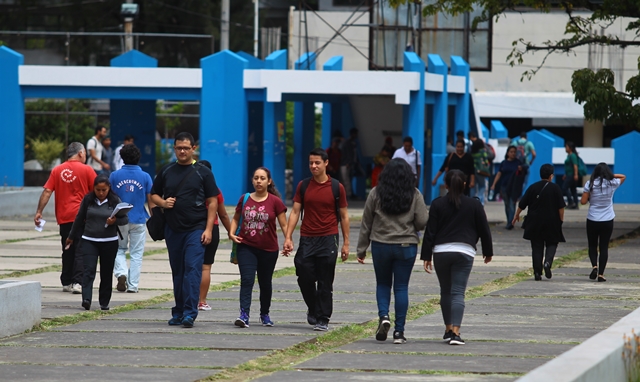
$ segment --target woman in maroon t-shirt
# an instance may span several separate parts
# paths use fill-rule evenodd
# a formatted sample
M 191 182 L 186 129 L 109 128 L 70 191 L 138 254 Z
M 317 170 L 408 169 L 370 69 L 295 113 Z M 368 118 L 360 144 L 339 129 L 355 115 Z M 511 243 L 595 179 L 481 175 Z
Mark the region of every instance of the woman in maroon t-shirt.
M 270 171 L 264 167 L 259 167 L 254 173 L 252 181 L 255 191 L 249 195 L 243 207 L 244 195 L 240 197 L 229 231 L 229 238 L 237 244 L 237 259 L 241 277 L 240 300 L 240 316 L 235 320 L 235 325 L 241 327 L 249 327 L 249 320 L 252 292 L 256 275 L 260 288 L 260 321 L 263 326 L 273 326 L 269 313 L 272 295 L 272 278 L 278 257 L 279 247 L 276 230 L 276 218 L 279 223 L 283 232 L 286 232 L 287 225 L 286 214 L 286 208 L 272 180 Z M 235 235 L 242 212 L 243 219 L 239 235 Z

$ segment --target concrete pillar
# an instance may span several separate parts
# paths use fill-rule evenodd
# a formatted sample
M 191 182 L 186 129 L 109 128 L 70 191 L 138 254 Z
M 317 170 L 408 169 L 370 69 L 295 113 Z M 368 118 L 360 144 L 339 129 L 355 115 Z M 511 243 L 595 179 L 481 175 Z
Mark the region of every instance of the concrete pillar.
M 434 94 L 434 100 L 432 120 L 433 131 L 432 134 L 432 162 L 430 166 L 430 177 L 429 182 L 438 171 L 446 156 L 446 142 L 448 126 L 448 98 L 447 87 L 448 67 L 438 54 L 428 54 L 428 72 L 443 76 L 443 88 L 441 92 Z M 440 195 L 439 188 L 443 181 L 442 175 L 436 185 L 425 189 L 425 200 L 430 203 L 434 199 Z
M 264 145 L 263 152 L 263 165 L 270 170 L 276 187 L 284 197 L 285 191 L 285 175 L 286 159 L 285 136 L 286 110 L 286 102 L 280 102 L 274 103 L 268 102 L 264 102 L 263 108 L 264 112 L 263 127 L 263 141 Z M 287 50 L 279 50 L 270 54 L 265 60 L 265 69 L 280 70 L 286 70 L 287 66 Z
M 603 147 L 603 125 L 602 121 L 594 121 L 585 119 L 583 122 L 583 147 Z
M 327 149 L 331 144 L 331 138 L 333 131 L 339 126 L 334 126 L 333 122 L 337 120 L 336 116 L 340 111 L 340 103 L 328 102 L 323 103 L 322 116 L 322 148 Z M 334 56 L 323 65 L 323 71 L 342 71 L 343 67 L 343 56 Z
M 6 138 L 0 141 L 0 185 L 4 187 L 24 187 L 24 171 L 25 117 L 24 101 L 19 83 L 19 66 L 24 64 L 24 59 L 22 55 L 4 46 L 0 46 L 0 130 Z
M 303 179 L 311 176 L 308 166 L 309 161 L 308 157 L 309 153 L 315 146 L 315 106 L 313 101 L 305 101 L 303 102 L 295 102 L 294 109 L 294 139 L 293 180 L 294 194 L 298 183 Z M 295 63 L 295 70 L 315 70 L 316 66 L 316 57 L 315 53 L 304 53 Z
M 469 65 L 462 57 L 456 56 L 451 56 L 451 74 L 453 75 L 465 77 L 465 93 L 454 95 L 457 99 L 455 110 L 455 131 L 463 131 L 465 137 L 467 137 L 470 129 L 470 121 L 469 117 L 470 109 L 469 78 L 470 69 Z
M 420 181 L 418 188 L 422 191 L 425 175 L 430 172 L 424 170 L 428 164 L 425 160 L 425 143 L 424 139 L 425 113 L 425 93 L 424 89 L 425 69 L 425 63 L 415 52 L 404 52 L 404 71 L 411 72 L 417 72 L 420 76 L 420 86 L 418 91 L 412 91 L 410 95 L 410 105 L 403 105 L 403 137 L 410 136 L 413 140 L 413 145 L 420 153 L 422 165 L 420 172 Z

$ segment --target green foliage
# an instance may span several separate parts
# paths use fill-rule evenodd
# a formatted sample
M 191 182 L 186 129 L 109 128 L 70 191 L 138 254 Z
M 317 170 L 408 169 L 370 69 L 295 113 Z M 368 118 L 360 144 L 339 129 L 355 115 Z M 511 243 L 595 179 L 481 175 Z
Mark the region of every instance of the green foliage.
M 162 142 L 156 139 L 155 154 L 155 165 L 156 173 L 165 165 L 171 161 L 172 155 L 171 149 L 163 146 Z
M 178 129 L 181 125 L 180 117 L 170 116 L 168 115 L 176 115 L 184 113 L 184 105 L 180 102 L 170 106 L 165 105 L 163 101 L 157 101 L 156 110 L 157 118 L 161 118 L 160 119 L 164 125 L 165 139 L 173 138 Z
M 530 79 L 543 67 L 548 56 L 555 53 L 569 54 L 577 48 L 589 45 L 631 47 L 640 45 L 638 39 L 624 40 L 614 34 L 598 33 L 619 20 L 626 24 L 625 31 L 633 31 L 636 37 L 640 32 L 640 1 L 602 0 L 567 0 L 562 2 L 554 0 L 433 0 L 423 7 L 423 13 L 430 16 L 439 13 L 456 15 L 478 9 L 482 10 L 480 16 L 475 17 L 472 24 L 472 30 L 481 22 L 495 19 L 496 23 L 505 11 L 517 11 L 527 7 L 542 12 L 561 9 L 567 16 L 564 37 L 554 41 L 550 40 L 536 43 L 527 40 L 528 36 L 524 36 L 514 41 L 512 51 L 507 57 L 507 62 L 512 66 L 523 64 L 525 55 L 541 51 L 547 53 L 537 68 L 523 72 L 521 80 Z M 625 124 L 636 128 L 640 127 L 640 107 L 632 105 L 640 96 L 640 64 L 639 73 L 627 82 L 624 92 L 617 91 L 613 84 L 613 72 L 608 69 L 602 69 L 596 72 L 586 69 L 577 70 L 572 77 L 572 88 L 577 102 L 584 102 L 584 110 L 585 118 L 593 120 L 606 120 L 620 124 Z M 393 7 L 411 0 L 389 0 Z M 587 9 L 592 13 L 584 13 Z
M 31 140 L 31 146 L 35 156 L 35 158 L 44 170 L 51 170 L 54 161 L 59 158 L 64 151 L 64 144 L 60 141 L 56 139 L 43 139 L 37 138 Z
M 286 169 L 293 169 L 294 139 L 293 133 L 294 119 L 294 102 L 286 102 L 285 134 L 286 167 Z M 315 116 L 315 132 L 314 141 L 315 147 L 321 147 L 322 141 L 322 112 L 316 109 Z

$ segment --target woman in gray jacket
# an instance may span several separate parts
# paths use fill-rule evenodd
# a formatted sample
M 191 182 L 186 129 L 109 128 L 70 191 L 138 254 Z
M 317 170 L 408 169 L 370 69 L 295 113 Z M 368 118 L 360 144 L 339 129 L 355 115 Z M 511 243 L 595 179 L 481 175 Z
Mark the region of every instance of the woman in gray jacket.
M 417 248 L 419 242 L 418 231 L 425 229 L 427 218 L 427 210 L 422 194 L 415 187 L 415 180 L 411 167 L 402 159 L 397 158 L 391 160 L 384 168 L 380 175 L 378 185 L 371 190 L 365 205 L 357 248 L 358 261 L 363 265 L 370 242 L 376 281 L 376 297 L 378 306 L 379 324 L 376 334 L 377 341 L 385 341 L 390 327 L 389 310 L 392 285 L 395 298 L 395 330 L 393 335 L 394 343 L 399 344 L 405 343 L 404 328 L 409 303 L 408 298 L 408 285 L 412 270 L 416 260 Z

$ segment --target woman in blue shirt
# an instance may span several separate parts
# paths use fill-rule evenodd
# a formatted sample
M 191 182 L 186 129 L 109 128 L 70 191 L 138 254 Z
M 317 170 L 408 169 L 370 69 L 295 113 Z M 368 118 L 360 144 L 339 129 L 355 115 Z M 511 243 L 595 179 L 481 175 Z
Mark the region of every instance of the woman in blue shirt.
M 509 230 L 513 229 L 512 221 L 515 213 L 515 208 L 516 202 L 520 195 L 519 192 L 517 195 L 511 191 L 513 185 L 511 181 L 511 178 L 516 175 L 518 171 L 522 171 L 522 163 L 517 159 L 516 154 L 517 148 L 514 146 L 509 146 L 504 160 L 501 162 L 499 170 L 494 179 L 491 190 L 494 190 L 497 182 L 502 178 L 502 182 L 500 190 L 500 194 L 505 206 L 505 212 L 507 220 L 507 224 L 505 228 Z

